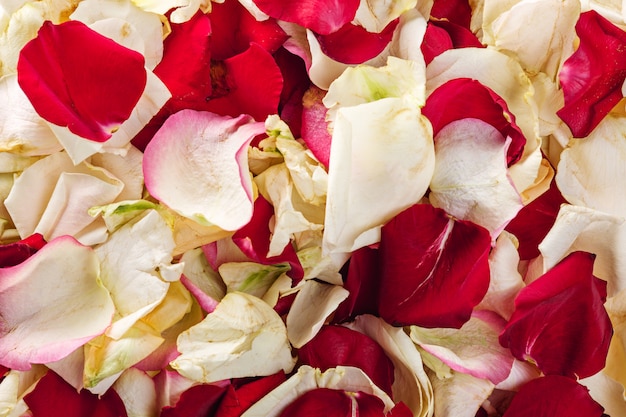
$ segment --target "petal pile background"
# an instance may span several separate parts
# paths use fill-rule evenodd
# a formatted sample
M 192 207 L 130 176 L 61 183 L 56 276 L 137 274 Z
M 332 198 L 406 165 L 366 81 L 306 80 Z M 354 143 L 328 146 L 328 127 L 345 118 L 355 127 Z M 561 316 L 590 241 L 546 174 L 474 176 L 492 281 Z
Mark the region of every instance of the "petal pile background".
M 626 416 L 626 162 L 626 11 L 620 2 L 565 0 L 304 0 L 297 2 L 282 0 L 16 0 L 0 7 L 0 417 L 98 416 L 102 417 L 371 416 L 419 417 Z

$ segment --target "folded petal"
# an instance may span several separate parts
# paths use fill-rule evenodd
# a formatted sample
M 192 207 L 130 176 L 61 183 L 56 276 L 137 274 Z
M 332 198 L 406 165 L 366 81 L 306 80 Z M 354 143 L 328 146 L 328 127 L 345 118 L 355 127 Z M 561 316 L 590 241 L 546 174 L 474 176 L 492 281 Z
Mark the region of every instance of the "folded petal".
M 544 374 L 564 375 L 573 378 L 583 378 L 597 373 L 604 367 L 613 329 L 604 305 L 606 298 L 606 283 L 592 275 L 594 255 L 583 252 L 574 252 L 542 276 L 521 290 L 515 301 L 515 310 L 508 324 L 500 336 L 500 344 L 510 348 L 515 357 L 521 360 L 532 360 Z
M 477 378 L 471 375 L 462 373 L 455 373 L 450 378 L 442 379 L 433 376 L 433 382 L 435 413 L 436 417 L 471 417 L 478 416 L 477 412 L 482 404 L 487 400 L 494 388 L 494 384 L 488 380 Z
M 14 369 L 29 369 L 31 363 L 44 363 L 60 360 L 94 337 L 104 332 L 111 322 L 114 306 L 110 296 L 99 280 L 99 268 L 97 255 L 89 248 L 81 245 L 71 237 L 60 237 L 50 242 L 37 253 L 17 266 L 0 269 L 0 314 L 2 321 L 0 328 L 0 363 Z
M 26 238 L 17 242 L 6 244 L 0 246 L 0 268 L 4 268 L 18 265 L 33 255 L 46 244 L 46 242 L 41 234 L 34 234 Z
M 247 146 L 254 136 L 263 132 L 264 128 L 263 123 L 255 123 L 248 115 L 235 118 L 226 117 L 206 112 L 183 110 L 169 118 L 150 143 L 145 152 L 143 168 L 146 186 L 150 194 L 180 214 L 205 225 L 215 225 L 227 230 L 235 230 L 247 223 L 252 215 L 252 187 L 247 164 Z M 195 173 L 190 181 L 189 172 Z
M 46 21 L 36 37 L 22 49 L 18 66 L 18 82 L 39 114 L 45 119 L 58 126 L 66 126 L 77 135 L 96 142 L 105 142 L 130 115 L 142 94 L 147 78 L 143 56 L 122 46 L 90 29 L 82 23 L 75 20 L 58 25 Z

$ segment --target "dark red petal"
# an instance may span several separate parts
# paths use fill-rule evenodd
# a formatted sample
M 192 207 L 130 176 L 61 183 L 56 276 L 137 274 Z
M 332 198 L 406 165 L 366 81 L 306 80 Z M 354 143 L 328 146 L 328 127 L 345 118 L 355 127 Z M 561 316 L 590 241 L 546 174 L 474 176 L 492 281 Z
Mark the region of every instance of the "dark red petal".
M 469 29 L 471 20 L 472 8 L 467 0 L 435 0 L 430 12 L 432 17 L 441 20 L 445 20 Z
M 15 266 L 23 262 L 43 247 L 46 243 L 41 234 L 36 233 L 20 241 L 13 243 L 0 246 L 0 268 Z
M 261 378 L 243 385 L 236 389 L 233 385 L 229 385 L 226 393 L 219 406 L 218 411 L 213 415 L 216 417 L 238 417 L 247 409 L 287 379 L 285 375 L 282 371 L 276 374 Z
M 414 416 L 412 412 L 409 407 L 402 402 L 399 402 L 393 407 L 387 415 L 387 417 L 412 417 Z
M 281 120 L 287 123 L 291 131 L 295 138 L 301 137 L 303 110 L 303 97 L 305 93 L 309 88 L 311 84 L 304 61 L 298 56 L 291 53 L 284 48 L 281 48 L 273 54 L 275 60 L 281 71 L 284 82 L 283 88 L 281 92 L 279 107 L 279 113 Z
M 521 209 L 513 220 L 506 226 L 506 230 L 515 235 L 519 242 L 518 251 L 522 260 L 526 260 L 534 258 L 540 254 L 538 246 L 547 234 L 553 225 L 555 221 L 561 205 L 567 202 L 561 194 L 556 185 L 556 181 L 552 180 L 549 190 Z
M 604 408 L 592 399 L 587 388 L 572 379 L 556 375 L 550 375 L 532 380 L 521 387 L 503 417 L 554 417 L 558 416 L 577 417 L 599 417 L 603 415 Z
M 291 403 L 281 412 L 280 417 L 300 417 L 304 416 L 311 417 L 352 417 L 352 399 L 343 391 L 324 388 L 317 388 L 303 394 Z
M 448 124 L 454 121 L 466 118 L 472 118 L 479 119 L 493 126 L 501 133 L 504 138 L 510 137 L 512 141 L 507 152 L 507 162 L 509 166 L 518 161 L 522 156 L 526 140 L 520 129 L 515 123 L 515 117 L 508 109 L 506 102 L 493 91 L 476 80 L 465 78 L 451 80 L 442 85 L 430 94 L 423 109 L 423 113 L 430 121 L 433 127 L 433 136 L 436 137 L 439 131 Z
M 363 314 L 370 314 L 378 316 L 378 311 L 380 279 L 380 253 L 378 249 L 368 247 L 364 247 L 353 252 L 347 267 L 347 273 L 345 273 L 344 288 L 349 291 L 349 295 L 338 307 L 333 318 L 333 322 L 338 323 L 348 321 L 353 319 L 357 316 Z
M 564 94 L 565 106 L 556 113 L 570 128 L 574 137 L 582 138 L 588 136 L 591 132 L 622 98 L 621 88 L 626 76 L 626 33 L 596 12 L 592 10 L 581 14 L 576 26 L 576 32 L 580 39 L 580 44 L 577 50 L 564 63 L 559 75 L 559 79 Z
M 31 411 L 33 417 L 83 417 L 87 416 L 96 417 L 127 417 L 125 406 L 119 396 L 114 390 L 110 389 L 100 397 L 86 390 L 78 391 L 53 372 L 50 371 L 38 382 L 34 390 L 25 396 L 24 400 Z
M 402 212 L 382 228 L 380 245 L 381 259 L 381 277 L 379 307 L 380 316 L 388 322 L 396 326 L 415 325 L 423 327 L 447 327 L 460 328 L 470 317 L 474 307 L 482 300 L 489 286 L 489 272 L 488 257 L 491 247 L 491 238 L 487 230 L 470 222 L 453 220 L 442 210 L 426 204 L 417 204 Z
M 360 3 L 360 0 L 302 0 L 298 1 L 288 0 L 254 0 L 254 2 L 263 12 L 276 19 L 295 23 L 306 28 L 310 29 L 319 34 L 329 34 L 338 30 L 343 26 L 353 20 Z
M 219 406 L 221 400 L 230 384 L 221 386 L 217 385 L 202 384 L 191 387 L 181 394 L 181 395 L 175 406 L 167 406 L 162 409 L 160 416 L 163 417 L 206 417 L 214 414 Z
M 289 263 L 291 269 L 287 274 L 293 279 L 295 284 L 304 277 L 304 272 L 292 244 L 288 244 L 280 255 L 271 257 L 267 257 L 270 243 L 271 233 L 269 226 L 269 222 L 274 214 L 274 207 L 260 194 L 255 201 L 253 215 L 251 221 L 245 226 L 241 228 L 233 235 L 232 239 L 242 252 L 252 260 L 259 263 L 266 265 L 276 264 L 285 262 Z
M 396 19 L 390 23 L 379 33 L 374 33 L 366 31 L 362 26 L 354 25 L 349 23 L 333 33 L 325 35 L 317 34 L 315 35 L 324 54 L 336 61 L 347 64 L 359 64 L 364 62 L 379 55 L 391 41 L 395 30 L 400 20 Z
M 357 410 L 356 417 L 384 417 L 385 415 L 384 410 L 385 406 L 382 400 L 374 395 L 368 394 L 362 392 L 358 392 L 354 394 L 357 404 Z
M 246 51 L 222 62 L 213 62 L 212 71 L 213 95 L 203 104 L 199 103 L 197 110 L 203 110 L 234 117 L 244 114 L 251 115 L 256 121 L 263 121 L 267 116 L 278 112 L 278 106 L 283 85 L 283 79 L 280 71 L 271 54 L 256 44 L 251 44 Z
M 128 118 L 143 92 L 147 79 L 143 56 L 94 31 L 79 21 L 69 21 L 56 26 L 47 20 L 38 32 L 37 37 L 26 44 L 20 53 L 17 67 L 19 84 L 40 116 L 53 124 L 68 127 L 70 131 L 81 137 L 102 143 L 109 139 L 114 131 Z
M 224 60 L 247 50 L 251 43 L 255 43 L 271 53 L 275 52 L 284 42 L 288 37 L 273 18 L 258 22 L 239 1 L 226 1 L 222 3 L 214 3 L 209 17 L 213 31 L 211 38 L 211 48 L 212 58 L 216 60 Z
M 509 348 L 515 357 L 521 360 L 531 359 L 543 373 L 561 375 L 574 378 L 583 378 L 596 374 L 604 367 L 609 346 L 613 331 L 611 323 L 603 304 L 606 299 L 606 282 L 594 277 L 592 273 L 595 255 L 584 252 L 573 252 L 549 271 L 520 291 L 515 301 L 515 311 L 500 337 L 500 344 Z
M 446 51 L 454 47 L 449 33 L 444 29 L 434 25 L 430 21 L 426 28 L 425 34 L 420 47 L 422 54 L 424 55 L 425 63 L 428 64 L 437 56 Z
M 433 21 L 428 23 L 445 30 L 449 35 L 453 45 L 453 48 L 458 48 L 473 47 L 484 48 L 484 46 L 475 34 L 465 27 L 456 23 L 447 21 Z
M 328 130 L 328 124 L 326 120 L 327 109 L 321 101 L 327 92 L 315 86 L 311 86 L 303 96 L 302 131 L 301 129 L 302 139 L 315 156 L 325 167 L 329 167 L 330 149 L 332 140 L 332 136 Z
M 354 330 L 339 326 L 323 326 L 315 337 L 300 349 L 298 355 L 301 362 L 323 371 L 340 365 L 357 367 L 364 371 L 377 386 L 392 396 L 391 389 L 394 379 L 394 368 L 392 363 L 378 343 L 369 337 Z

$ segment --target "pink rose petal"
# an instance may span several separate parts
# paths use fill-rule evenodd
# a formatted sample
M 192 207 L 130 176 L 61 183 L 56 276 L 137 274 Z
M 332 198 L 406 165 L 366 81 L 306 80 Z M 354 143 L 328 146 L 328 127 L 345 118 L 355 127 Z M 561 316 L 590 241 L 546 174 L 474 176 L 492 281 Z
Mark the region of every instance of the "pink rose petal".
M 45 21 L 37 36 L 22 49 L 18 63 L 18 82 L 37 111 L 44 119 L 58 126 L 67 126 L 72 133 L 95 142 L 106 142 L 131 113 L 143 92 L 147 79 L 143 56 L 99 34 L 79 21 L 69 21 L 59 25 Z
M 302 138 L 307 146 L 315 156 L 325 167 L 329 166 L 332 136 L 328 129 L 328 123 L 326 120 L 327 108 L 323 105 L 322 100 L 326 93 L 325 91 L 315 86 L 311 86 L 304 95 L 303 100 L 302 125 Z
M 580 39 L 580 45 L 573 55 L 565 61 L 559 75 L 559 80 L 563 89 L 565 100 L 565 106 L 556 113 L 570 128 L 574 137 L 580 138 L 588 136 L 591 132 L 622 98 L 622 85 L 626 77 L 626 32 L 614 25 L 595 11 L 592 10 L 581 14 L 576 26 L 576 32 Z
M 592 273 L 595 255 L 584 252 L 573 252 L 545 274 L 521 290 L 515 301 L 515 310 L 510 320 L 500 337 L 500 344 L 509 348 L 515 357 L 521 360 L 531 359 L 544 374 L 554 374 L 567 376 L 573 378 L 582 378 L 593 375 L 604 367 L 613 329 L 604 305 L 606 298 L 606 282 L 594 277 Z

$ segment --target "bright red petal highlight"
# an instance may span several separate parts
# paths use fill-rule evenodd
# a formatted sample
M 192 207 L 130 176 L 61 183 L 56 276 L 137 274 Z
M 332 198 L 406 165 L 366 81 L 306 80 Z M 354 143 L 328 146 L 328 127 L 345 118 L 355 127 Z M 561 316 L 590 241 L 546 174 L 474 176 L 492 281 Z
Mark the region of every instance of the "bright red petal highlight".
M 175 406 L 167 406 L 162 409 L 160 417 L 203 417 L 213 415 L 219 406 L 221 400 L 230 384 L 225 386 L 203 384 L 194 386 L 183 392 Z
M 482 300 L 489 286 L 489 272 L 488 257 L 491 247 L 491 238 L 487 230 L 470 222 L 454 220 L 442 210 L 426 204 L 417 204 L 402 212 L 383 227 L 380 244 L 381 260 L 381 278 L 379 304 L 380 316 L 388 322 L 396 326 L 413 325 L 424 327 L 447 327 L 460 328 L 470 317 L 474 307 Z
M 288 262 L 291 268 L 287 274 L 293 279 L 295 284 L 303 278 L 304 272 L 292 244 L 288 244 L 280 255 L 272 257 L 266 257 L 269 249 L 271 234 L 269 227 L 270 218 L 274 215 L 274 208 L 263 196 L 259 195 L 255 201 L 253 215 L 251 221 L 245 226 L 239 229 L 232 237 L 233 241 L 245 255 L 254 261 L 263 264 L 268 265 Z
M 286 380 L 286 375 L 282 372 L 258 379 L 248 383 L 244 384 L 237 388 L 230 384 L 228 390 L 221 402 L 218 411 L 213 415 L 216 417 L 239 417 L 242 413 L 267 394 Z
M 592 10 L 581 14 L 576 26 L 576 32 L 580 39 L 580 46 L 564 63 L 559 75 L 559 79 L 564 94 L 565 106 L 556 113 L 570 128 L 574 137 L 582 138 L 588 136 L 591 132 L 621 99 L 622 95 L 621 89 L 626 77 L 626 33 L 596 12 Z
M 38 382 L 34 390 L 23 398 L 34 417 L 83 417 L 87 416 L 96 417 L 127 417 L 125 406 L 119 396 L 113 389 L 109 389 L 105 394 L 100 397 L 86 390 L 78 391 L 53 372 L 50 371 Z
M 353 20 L 360 3 L 360 0 L 303 0 L 299 1 L 285 0 L 254 0 L 254 2 L 263 12 L 276 19 L 295 23 L 306 28 L 310 29 L 319 34 L 329 34 L 337 31 L 343 26 Z
M 13 243 L 0 246 L 0 268 L 15 266 L 21 263 L 34 254 L 46 244 L 46 242 L 41 234 L 36 233 L 20 241 Z
M 322 102 L 326 92 L 315 86 L 311 86 L 303 96 L 302 130 L 301 128 L 302 139 L 315 156 L 325 167 L 329 167 L 330 149 L 332 140 L 332 136 L 328 130 L 328 124 L 326 120 L 327 109 Z
M 214 3 L 209 17 L 213 31 L 211 38 L 211 49 L 213 60 L 223 60 L 243 52 L 254 42 L 270 53 L 274 53 L 284 42 L 288 37 L 273 18 L 259 22 L 237 1 L 226 1 L 222 3 Z
M 379 33 L 370 33 L 361 26 L 351 24 L 347 24 L 335 32 L 331 34 L 324 35 L 316 34 L 316 37 L 324 54 L 336 61 L 346 64 L 359 64 L 364 62 L 379 55 L 391 41 L 395 30 L 399 22 L 399 18 L 390 23 Z
M 553 417 L 557 416 L 580 417 L 601 417 L 604 411 L 603 407 L 592 399 L 587 388 L 572 379 L 556 375 L 550 375 L 532 380 L 521 387 L 508 408 L 503 417 Z
M 56 125 L 64 126 L 77 135 L 93 141 L 106 142 L 129 116 L 144 91 L 147 79 L 143 56 L 94 31 L 79 21 L 69 21 L 56 26 L 47 20 L 40 29 L 36 38 L 31 41 L 21 50 L 18 65 L 18 82 L 38 113 L 46 120 Z
M 433 127 L 433 136 L 436 137 L 439 131 L 448 124 L 454 121 L 467 118 L 479 119 L 493 126 L 501 133 L 504 138 L 511 137 L 512 141 L 507 152 L 507 162 L 509 166 L 518 161 L 522 156 L 526 140 L 520 129 L 515 123 L 515 117 L 508 109 L 506 102 L 493 91 L 476 80 L 465 78 L 449 80 L 430 94 L 422 111 L 425 116 L 430 120 Z
M 515 301 L 515 311 L 500 337 L 500 344 L 509 348 L 514 356 L 521 360 L 531 359 L 544 374 L 555 374 L 575 378 L 583 378 L 596 374 L 604 367 L 609 345 L 613 331 L 611 323 L 603 304 L 606 299 L 606 282 L 594 277 L 592 273 L 595 255 L 584 252 L 573 252 L 549 271 L 520 291 Z
M 307 364 L 322 371 L 339 366 L 352 366 L 362 369 L 378 387 L 391 395 L 391 389 L 394 379 L 394 368 L 392 363 L 378 343 L 369 337 L 356 331 L 340 326 L 324 326 L 313 339 L 303 346 L 299 351 L 299 357 L 302 363 Z

